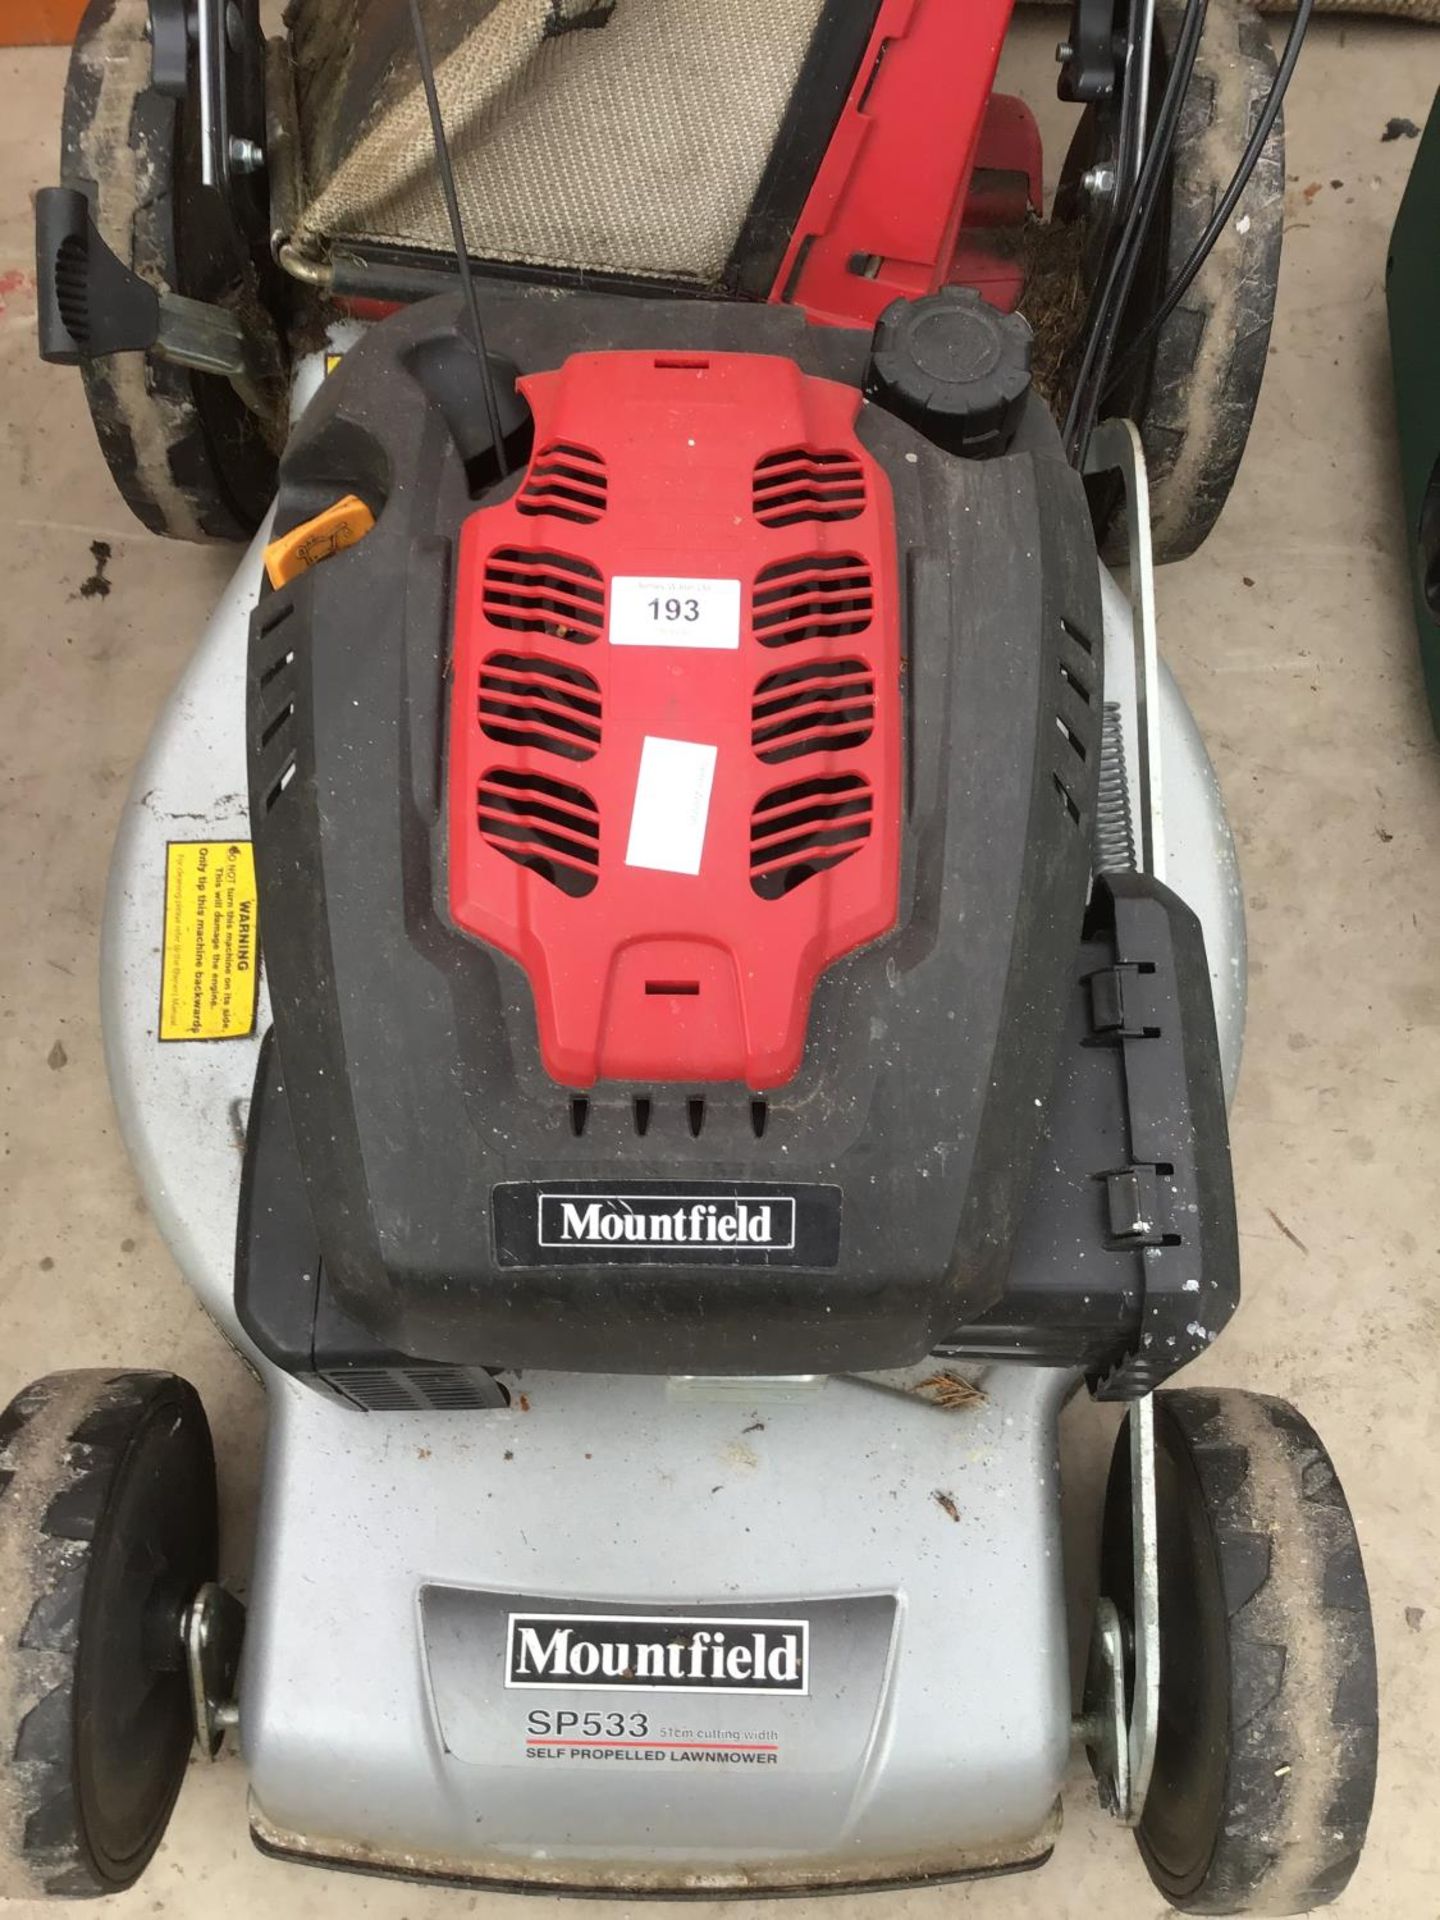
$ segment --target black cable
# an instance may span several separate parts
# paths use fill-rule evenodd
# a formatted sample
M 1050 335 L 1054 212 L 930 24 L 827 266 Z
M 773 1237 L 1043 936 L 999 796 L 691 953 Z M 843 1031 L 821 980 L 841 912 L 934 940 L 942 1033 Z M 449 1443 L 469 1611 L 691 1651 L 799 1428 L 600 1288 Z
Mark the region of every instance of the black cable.
M 1107 380 L 1106 375 L 1152 219 L 1155 214 L 1207 12 L 1207 0 L 1188 0 L 1165 88 L 1136 185 L 1130 211 L 1110 255 L 1107 271 L 1092 305 L 1085 350 L 1067 413 L 1064 435 L 1073 460 L 1081 465 Z
M 1149 228 L 1159 201 L 1181 111 L 1192 74 L 1207 11 L 1207 0 L 1187 0 L 1170 70 L 1127 217 L 1090 310 L 1086 343 L 1066 414 L 1064 439 L 1072 461 L 1083 466 L 1084 452 L 1108 381 L 1109 365 Z
M 1177 66 L 1173 62 L 1149 147 L 1145 149 L 1129 205 L 1112 229 L 1102 260 L 1102 275 L 1092 290 L 1085 320 L 1085 348 L 1069 394 L 1063 438 L 1072 461 L 1081 466 L 1094 419 L 1094 397 L 1091 392 L 1094 370 L 1107 364 L 1106 338 L 1114 325 L 1114 316 L 1125 307 L 1139 254 L 1133 243 L 1152 215 L 1154 192 L 1164 138 L 1165 111 L 1177 84 Z M 1180 25 L 1184 36 L 1195 14 L 1192 5 Z
M 1174 277 L 1156 309 L 1111 374 L 1108 384 L 1112 385 L 1179 305 L 1219 238 L 1247 186 L 1279 114 L 1313 12 L 1314 0 L 1298 0 L 1296 13 L 1263 108 L 1232 177 L 1200 239 Z
M 493 368 L 488 356 L 438 95 L 429 45 L 419 0 L 408 0 L 416 53 L 429 114 L 437 167 L 471 331 L 471 343 L 477 358 L 487 416 L 500 477 L 507 477 L 509 470 L 505 449 Z

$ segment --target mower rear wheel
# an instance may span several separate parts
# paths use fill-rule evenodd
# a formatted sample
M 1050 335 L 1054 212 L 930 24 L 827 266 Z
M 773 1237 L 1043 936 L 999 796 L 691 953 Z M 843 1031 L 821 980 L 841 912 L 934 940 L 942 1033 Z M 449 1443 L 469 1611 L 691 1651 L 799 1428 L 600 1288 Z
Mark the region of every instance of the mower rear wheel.
M 1376 1662 L 1369 1597 L 1353 1520 L 1330 1459 L 1310 1425 L 1285 1401 L 1236 1390 L 1161 1391 L 1155 1398 L 1161 1655 L 1158 1754 L 1136 1837 L 1152 1880 L 1174 1908 L 1196 1914 L 1299 1913 L 1334 1900 L 1351 1878 L 1363 1844 L 1375 1786 L 1377 1743 Z M 1129 1446 L 1123 1430 L 1112 1463 L 1106 1505 L 1101 1587 L 1125 1611 L 1132 1602 Z
M 233 227 L 220 196 L 200 183 L 198 89 L 178 103 L 152 84 L 149 0 L 90 0 L 73 42 L 63 101 L 61 182 L 86 192 L 98 232 L 123 263 L 155 287 L 233 309 L 256 334 L 278 344 L 276 318 L 266 309 L 264 268 Z M 226 378 L 134 351 L 81 362 L 87 404 L 112 478 L 131 511 L 151 532 L 185 540 L 248 540 L 274 497 L 276 454 L 286 425 L 279 411 L 264 420 L 249 410 Z M 245 0 L 240 14 L 252 13 L 255 0 Z
M 0 1895 L 74 1898 L 122 1891 L 139 1877 L 162 1837 L 184 1775 L 193 1740 L 193 1716 L 182 1632 L 183 1617 L 198 1588 L 216 1576 L 218 1526 L 213 1452 L 206 1416 L 192 1386 L 168 1373 L 81 1371 L 50 1375 L 27 1387 L 0 1415 Z
M 1155 560 L 1166 563 L 1193 554 L 1214 526 L 1233 486 L 1255 412 L 1266 364 L 1279 273 L 1284 213 L 1284 115 L 1277 121 L 1232 217 L 1180 302 L 1143 347 L 1136 347 L 1170 284 L 1203 234 L 1275 78 L 1276 60 L 1264 23 L 1248 0 L 1210 0 L 1204 33 L 1179 122 L 1164 190 L 1120 329 L 1112 366 L 1116 375 L 1101 413 L 1129 413 L 1140 429 L 1148 464 Z M 1105 118 L 1114 111 L 1103 102 L 1086 109 L 1067 155 L 1055 204 L 1057 222 L 1088 221 L 1101 210 L 1083 188 L 1086 171 L 1109 162 L 1113 139 Z M 1151 103 L 1158 103 L 1169 70 L 1167 56 L 1183 10 L 1178 0 L 1158 0 Z M 1129 556 L 1120 495 L 1101 490 L 1099 536 L 1105 558 L 1122 562 Z M 1094 274 L 1099 250 L 1089 246 L 1080 252 L 1082 272 Z

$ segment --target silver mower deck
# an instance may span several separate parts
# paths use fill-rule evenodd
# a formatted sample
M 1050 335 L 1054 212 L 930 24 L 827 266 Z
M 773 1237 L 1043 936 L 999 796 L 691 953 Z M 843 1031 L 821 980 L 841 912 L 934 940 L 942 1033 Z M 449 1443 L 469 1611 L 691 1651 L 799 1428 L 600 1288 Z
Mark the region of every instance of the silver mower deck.
M 340 1865 L 538 1889 L 684 1893 L 792 1890 L 915 1881 L 1030 1864 L 1051 1848 L 1071 1734 L 1056 1418 L 1076 1379 L 1064 1372 L 992 1363 L 969 1373 L 984 1394 L 963 1410 L 942 1410 L 903 1388 L 924 1378 L 708 1381 L 531 1374 L 508 1380 L 513 1405 L 496 1411 L 361 1413 L 275 1370 L 238 1328 L 231 1285 L 244 1118 L 268 1010 L 263 987 L 253 1036 L 205 1045 L 157 1041 L 161 925 L 167 842 L 247 840 L 244 698 L 247 621 L 261 582 L 263 531 L 242 562 L 155 730 L 124 811 L 105 917 L 104 1022 L 114 1098 L 147 1199 L 182 1269 L 215 1320 L 265 1380 L 270 1419 L 239 1699 L 238 1733 L 250 1773 L 254 1837 L 268 1850 Z M 1212 770 L 1180 692 L 1162 669 L 1155 715 L 1164 788 L 1151 794 L 1167 879 L 1201 914 L 1210 955 L 1227 1088 L 1237 1070 L 1244 1002 L 1244 936 L 1234 856 Z M 634 1686 L 645 1614 L 679 1605 L 698 1623 L 688 1651 L 703 1670 Z M 1130 784 L 1139 796 L 1129 603 L 1105 575 L 1107 697 L 1126 709 Z M 724 1691 L 706 1682 L 721 1648 L 742 1649 Z M 758 1663 L 778 1691 L 743 1690 Z M 603 1642 L 626 1680 L 605 1686 Z

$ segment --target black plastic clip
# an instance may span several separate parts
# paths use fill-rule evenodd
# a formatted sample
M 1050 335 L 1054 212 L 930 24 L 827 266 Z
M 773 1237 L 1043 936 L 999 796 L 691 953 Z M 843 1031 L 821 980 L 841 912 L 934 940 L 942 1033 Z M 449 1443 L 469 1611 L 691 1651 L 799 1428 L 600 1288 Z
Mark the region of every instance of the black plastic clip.
M 1088 975 L 1092 1035 L 1098 1040 L 1116 1042 L 1122 1040 L 1160 1037 L 1159 1014 L 1156 1004 L 1155 969 L 1152 963 L 1122 961 Z
M 1170 1240 L 1169 1191 L 1159 1168 L 1151 1165 L 1134 1165 L 1105 1175 L 1108 1230 L 1113 1242 L 1135 1247 L 1164 1245 Z

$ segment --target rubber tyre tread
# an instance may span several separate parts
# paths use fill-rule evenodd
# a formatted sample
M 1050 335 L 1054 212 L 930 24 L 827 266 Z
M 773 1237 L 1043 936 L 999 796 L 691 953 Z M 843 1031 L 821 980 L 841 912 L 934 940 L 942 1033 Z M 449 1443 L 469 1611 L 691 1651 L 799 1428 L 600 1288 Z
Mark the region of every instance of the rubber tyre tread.
M 156 1456 L 134 1451 L 154 1440 L 157 1422 L 170 1423 L 162 1440 L 168 1461 L 183 1455 L 187 1491 L 199 1487 L 202 1497 L 183 1521 L 189 1550 L 185 1578 L 213 1577 L 217 1556 L 213 1450 L 204 1411 L 193 1387 L 172 1373 L 87 1370 L 48 1375 L 23 1390 L 0 1414 L 0 1896 L 79 1898 L 119 1892 L 137 1880 L 162 1837 L 189 1759 L 188 1692 L 182 1662 L 166 1675 L 162 1765 L 149 1781 L 140 1834 L 123 1860 L 114 1858 L 86 1815 L 84 1741 L 95 1741 L 94 1720 L 80 1705 L 96 1696 L 86 1688 L 86 1656 L 115 1657 L 91 1604 L 104 1582 L 97 1570 L 108 1555 L 134 1553 L 137 1542 L 118 1539 L 112 1525 L 128 1469 L 140 1458 L 153 1470 Z M 179 1473 L 163 1493 L 178 1492 Z
M 1309 1423 L 1284 1400 L 1232 1390 L 1177 1389 L 1155 1398 L 1160 1565 L 1161 1726 L 1155 1773 L 1136 1838 L 1153 1881 L 1175 1909 L 1197 1914 L 1301 1913 L 1334 1900 L 1351 1878 L 1363 1845 L 1374 1795 L 1378 1742 L 1376 1659 L 1370 1602 L 1353 1519 L 1329 1457 Z M 1121 1429 L 1107 1493 L 1101 1584 L 1124 1607 L 1131 1599 L 1128 1437 Z

